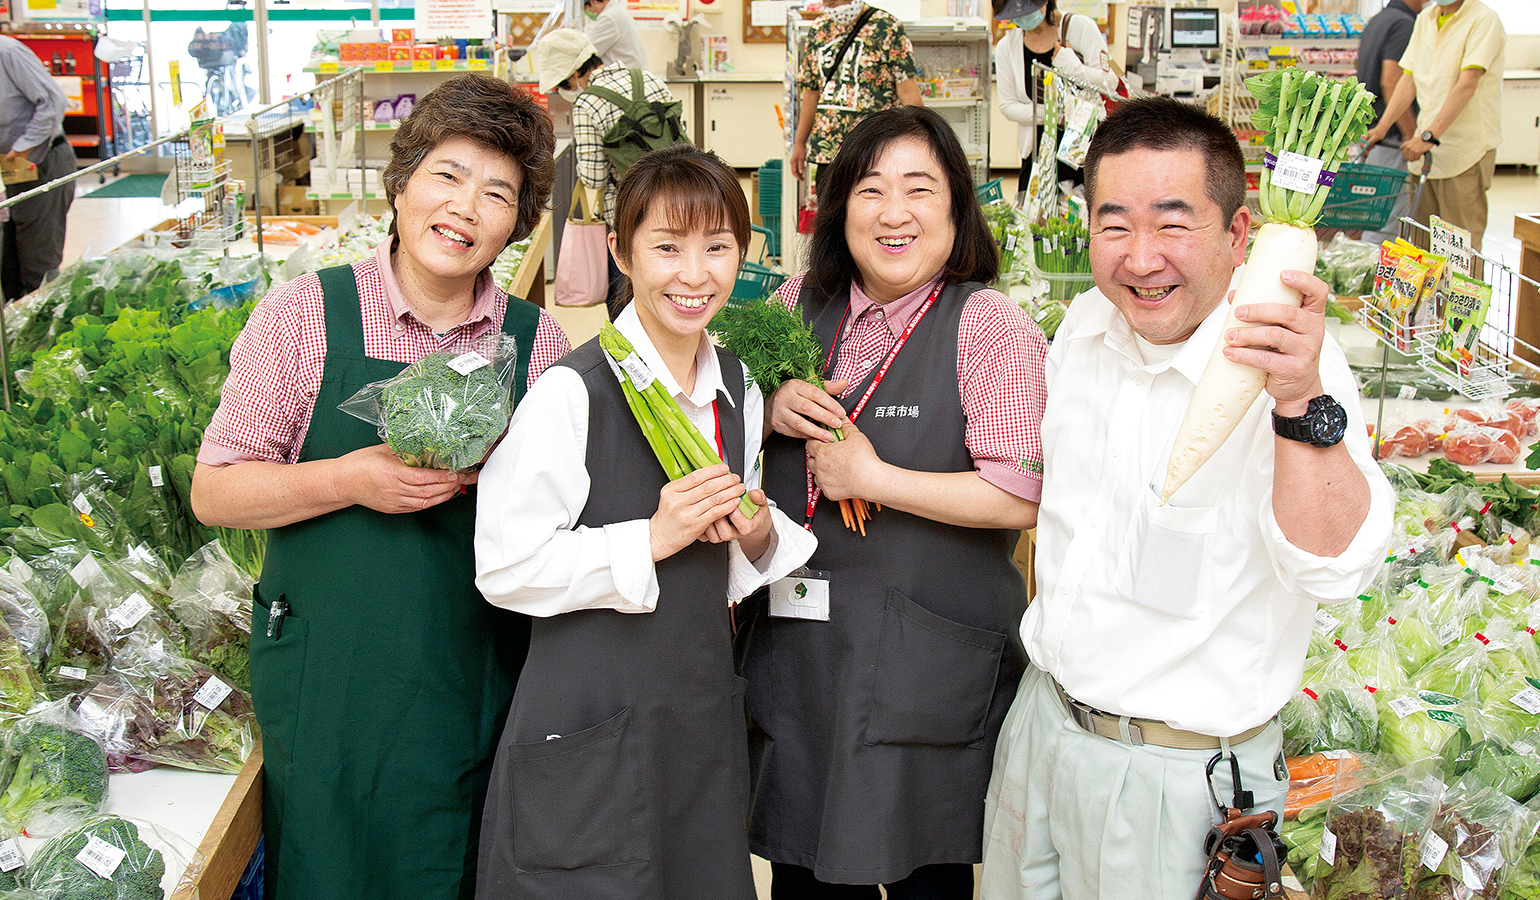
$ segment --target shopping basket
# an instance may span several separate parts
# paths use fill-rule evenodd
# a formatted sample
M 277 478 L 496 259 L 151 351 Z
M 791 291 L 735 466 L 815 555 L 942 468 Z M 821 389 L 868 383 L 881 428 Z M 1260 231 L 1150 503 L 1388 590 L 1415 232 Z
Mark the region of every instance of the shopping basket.
M 1317 226 L 1348 231 L 1383 231 L 1388 228 L 1394 208 L 1403 191 L 1412 192 L 1407 214 L 1415 215 L 1431 164 L 1431 152 L 1424 154 L 1421 174 L 1414 183 L 1406 170 L 1355 162 L 1344 163 L 1337 172 Z M 1393 142 L 1386 142 L 1386 146 L 1393 146 Z
M 981 205 L 1003 199 L 1002 184 L 1002 178 L 996 178 L 975 187 L 975 191 L 978 201 Z
M 764 265 L 745 261 L 742 266 L 731 295 L 731 299 L 754 299 L 771 295 L 787 278 L 786 274 Z

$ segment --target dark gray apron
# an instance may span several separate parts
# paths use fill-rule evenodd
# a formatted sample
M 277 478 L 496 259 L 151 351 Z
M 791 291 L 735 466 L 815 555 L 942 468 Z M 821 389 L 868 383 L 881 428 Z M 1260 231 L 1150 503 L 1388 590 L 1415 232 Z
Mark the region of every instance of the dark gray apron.
M 582 900 L 754 900 L 745 823 L 748 815 L 748 762 L 742 679 L 734 675 L 727 591 L 728 546 L 697 542 L 656 565 L 659 597 L 654 613 L 587 610 L 534 619 L 530 650 L 499 747 L 485 809 L 477 897 L 483 900 Z M 651 517 L 666 480 L 594 339 L 559 362 L 582 375 L 589 397 L 586 465 L 594 480 L 578 525 L 591 527 Z M 717 402 L 726 459 L 734 472 L 743 473 L 743 385 L 737 358 L 718 350 L 731 403 Z
M 820 499 L 812 524 L 820 543 L 807 567 L 831 572 L 830 619 L 824 622 L 755 616 L 744 641 L 755 774 L 750 847 L 768 860 L 811 868 L 820 881 L 873 885 L 901 880 L 921 865 L 980 861 L 984 804 L 995 742 L 1027 659 L 1016 632 L 1027 602 L 1024 581 L 1012 558 L 1018 532 L 954 527 L 886 508 L 873 514 L 864 538 L 843 526 L 835 501 Z M 956 374 L 959 321 L 966 299 L 981 285 L 948 286 L 913 332 L 857 421 L 883 460 L 906 469 L 937 472 L 973 471 Z M 806 507 L 805 443 L 776 433 L 766 443 L 765 470 L 769 497 L 794 516 Z M 848 291 L 833 299 L 816 298 L 805 281 L 799 309 L 825 346 L 831 346 L 848 301 Z M 843 401 L 848 412 L 864 392 L 870 377 Z

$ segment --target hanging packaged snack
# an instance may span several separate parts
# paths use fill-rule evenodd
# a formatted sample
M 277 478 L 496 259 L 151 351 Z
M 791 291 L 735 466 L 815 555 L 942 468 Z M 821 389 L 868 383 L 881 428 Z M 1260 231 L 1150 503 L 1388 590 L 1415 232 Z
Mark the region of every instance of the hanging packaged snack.
M 1435 357 L 1438 363 L 1463 377 L 1468 377 L 1477 362 L 1478 342 L 1492 299 L 1492 287 L 1456 273 L 1453 278 L 1449 296 L 1445 308 L 1442 326 L 1438 334 Z

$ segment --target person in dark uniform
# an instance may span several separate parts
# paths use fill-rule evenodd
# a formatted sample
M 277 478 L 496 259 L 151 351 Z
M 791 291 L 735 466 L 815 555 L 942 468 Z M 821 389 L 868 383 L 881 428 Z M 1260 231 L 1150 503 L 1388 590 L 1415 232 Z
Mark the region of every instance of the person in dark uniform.
M 608 357 L 595 338 L 553 367 L 527 398 L 505 440 L 486 463 L 476 530 L 477 584 L 491 604 L 535 616 L 528 659 L 502 736 L 486 805 L 477 897 L 487 900 L 602 898 L 609 900 L 755 900 L 745 823 L 750 804 L 743 680 L 734 674 L 730 600 L 745 596 L 805 563 L 817 541 L 764 501 L 756 464 L 762 439 L 763 398 L 741 362 L 709 341 L 705 326 L 730 297 L 749 239 L 749 210 L 734 172 L 711 154 L 683 145 L 652 152 L 629 168 L 619 187 L 611 246 L 633 296 L 614 323 L 636 351 L 626 370 L 647 369 L 726 463 L 669 481 L 629 407 Z M 760 508 L 751 520 L 736 508 L 746 489 Z
M 793 601 L 779 583 L 747 627 L 745 658 L 755 779 L 750 846 L 773 864 L 773 898 L 877 898 L 879 883 L 891 898 L 971 898 L 995 739 L 1026 661 L 1015 630 L 1028 597 L 1013 557 L 1020 530 L 1034 526 L 1041 483 L 1040 417 L 1046 340 L 1015 303 L 985 286 L 996 278 L 999 258 L 974 194 L 966 158 L 951 127 L 935 112 L 908 107 L 878 112 L 856 125 L 825 175 L 806 277 L 790 279 L 778 293 L 818 335 L 826 352 L 823 391 L 803 381 L 787 382 L 770 397 L 765 492 L 781 507 L 801 511 L 820 544 L 796 583 L 826 602 Z M 879 503 L 862 536 L 845 526 L 834 502 L 851 497 Z M 843 428 L 844 440 L 833 442 L 827 428 Z
M 532 233 L 549 199 L 554 178 L 552 124 L 532 96 L 484 74 L 452 77 L 423 98 L 397 133 L 383 179 L 394 214 L 389 236 L 370 257 L 288 282 L 261 299 L 231 352 L 231 373 L 199 454 L 192 487 L 193 510 L 206 525 L 270 529 L 264 567 L 255 593 L 250 661 L 253 700 L 264 743 L 265 892 L 269 900 L 459 900 L 473 896 L 481 812 L 497 739 L 527 647 L 528 618 L 488 606 L 474 587 L 475 474 L 407 467 L 381 442 L 375 426 L 339 411 L 338 405 L 368 383 L 387 379 L 433 351 L 468 352 L 508 334 L 518 342 L 513 398 L 570 348 L 556 322 L 528 301 L 509 297 L 493 283 L 490 266 L 507 245 Z
M 36 166 L 36 177 L 5 186 L 6 196 L 18 195 L 75 172 L 76 158 L 62 131 L 67 99 L 31 48 L 11 36 L 0 35 L 0 150 L 8 167 L 26 161 Z M 10 207 L 3 226 L 3 246 L 0 250 L 0 291 L 6 301 L 15 300 L 35 290 L 49 273 L 58 269 L 63 257 L 68 211 L 76 194 L 74 184 L 64 184 Z

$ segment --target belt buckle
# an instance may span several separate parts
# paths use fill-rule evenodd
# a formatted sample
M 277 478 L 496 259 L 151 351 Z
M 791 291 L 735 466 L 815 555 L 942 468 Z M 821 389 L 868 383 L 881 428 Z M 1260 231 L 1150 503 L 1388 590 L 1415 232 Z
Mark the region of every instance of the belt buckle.
M 1095 718 L 1094 711 L 1089 707 L 1064 694 L 1071 717 L 1082 730 L 1095 734 Z

